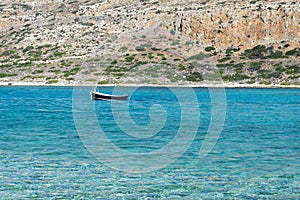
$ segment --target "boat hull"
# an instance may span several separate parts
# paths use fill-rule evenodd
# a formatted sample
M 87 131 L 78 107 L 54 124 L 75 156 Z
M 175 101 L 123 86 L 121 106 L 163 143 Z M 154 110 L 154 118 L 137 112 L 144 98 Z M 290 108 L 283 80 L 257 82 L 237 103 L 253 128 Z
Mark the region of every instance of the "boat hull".
M 92 99 L 97 100 L 127 100 L 128 98 L 128 96 L 124 96 L 110 95 L 97 92 L 91 92 L 91 95 Z

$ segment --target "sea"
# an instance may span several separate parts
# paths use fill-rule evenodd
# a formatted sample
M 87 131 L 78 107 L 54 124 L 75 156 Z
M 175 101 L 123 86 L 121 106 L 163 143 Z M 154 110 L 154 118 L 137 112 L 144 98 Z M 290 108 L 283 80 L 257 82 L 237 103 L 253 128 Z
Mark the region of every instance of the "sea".
M 224 88 L 121 87 L 98 87 L 100 92 L 116 95 L 129 95 L 129 99 L 124 101 L 95 101 L 90 98 L 91 87 L 31 86 L 1 86 L 0 91 L 0 199 L 300 199 L 300 89 Z

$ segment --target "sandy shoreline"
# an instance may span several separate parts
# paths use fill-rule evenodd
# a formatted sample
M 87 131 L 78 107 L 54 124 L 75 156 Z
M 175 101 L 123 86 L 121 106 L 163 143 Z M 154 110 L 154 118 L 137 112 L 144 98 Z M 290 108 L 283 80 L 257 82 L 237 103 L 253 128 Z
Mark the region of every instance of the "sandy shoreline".
M 228 83 L 223 83 L 217 82 L 219 83 L 213 83 L 191 84 L 181 84 L 183 85 L 175 84 L 162 84 L 158 85 L 150 84 L 107 84 L 97 85 L 98 86 L 109 87 L 109 86 L 130 87 L 182 87 L 195 87 L 202 88 L 200 87 L 207 88 L 300 88 L 300 85 L 279 85 L 273 84 L 269 85 L 255 84 L 250 84 Z M 73 84 L 65 83 L 47 84 L 32 82 L 0 82 L 0 86 L 55 86 L 60 87 L 67 86 L 71 87 L 82 86 L 89 86 L 91 87 L 96 86 L 96 84 Z

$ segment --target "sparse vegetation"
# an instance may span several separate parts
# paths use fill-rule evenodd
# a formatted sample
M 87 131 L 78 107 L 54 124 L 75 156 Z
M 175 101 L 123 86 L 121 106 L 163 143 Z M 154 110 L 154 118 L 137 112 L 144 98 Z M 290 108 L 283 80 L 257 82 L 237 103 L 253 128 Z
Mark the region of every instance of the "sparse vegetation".
M 241 55 L 246 57 L 250 59 L 254 59 L 265 58 L 264 54 L 267 50 L 265 46 L 263 45 L 258 45 L 252 48 L 253 49 L 248 49 L 244 51 L 245 52 L 241 54 Z
M 166 34 L 161 36 L 159 31 L 155 40 L 156 34 L 148 35 L 141 26 L 140 22 L 149 24 L 153 23 L 154 18 L 149 19 L 147 13 L 142 13 L 131 8 L 116 5 L 112 11 L 104 11 L 103 15 L 113 20 L 104 20 L 98 15 L 96 10 L 89 7 L 93 5 L 98 6 L 97 2 L 85 1 L 86 7 L 78 7 L 79 1 L 74 0 L 67 4 L 59 2 L 53 15 L 46 16 L 40 11 L 34 11 L 35 7 L 25 4 L 16 4 L 6 5 L 0 5 L 0 10 L 3 14 L 3 19 L 10 19 L 12 15 L 16 19 L 21 19 L 22 23 L 19 28 L 18 22 L 10 29 L 5 29 L 5 35 L 1 35 L 0 70 L 0 79 L 5 80 L 43 81 L 49 84 L 66 81 L 74 82 L 75 76 L 80 74 L 83 80 L 104 84 L 121 82 L 121 78 L 126 74 L 138 79 L 142 77 L 149 83 L 172 82 L 201 82 L 205 78 L 209 77 L 206 62 L 214 62 L 224 81 L 252 84 L 257 83 L 291 85 L 299 83 L 300 73 L 299 60 L 300 48 L 295 46 L 293 39 L 282 39 L 277 41 L 273 38 L 269 44 L 262 37 L 258 40 L 262 43 L 257 46 L 254 34 L 248 31 L 245 36 L 249 41 L 239 43 L 227 41 L 220 45 L 222 35 L 225 31 L 224 27 L 231 27 L 238 18 L 229 21 L 223 20 L 210 30 L 199 31 L 197 26 L 192 26 L 185 12 L 194 11 L 201 12 L 205 10 L 203 6 L 211 1 L 205 1 L 197 5 L 190 5 L 178 6 L 168 9 L 160 8 L 160 2 L 152 2 L 141 0 L 139 6 L 146 5 L 149 9 L 149 13 L 153 14 L 162 21 L 165 14 L 175 17 L 175 21 L 166 27 L 158 27 L 167 29 Z M 252 12 L 261 12 L 264 8 L 267 12 L 277 10 L 271 6 L 267 8 L 258 0 L 251 0 L 250 5 Z M 253 19 L 246 13 L 241 13 L 241 19 L 250 21 Z M 229 6 L 230 2 L 223 1 L 216 4 L 220 6 Z M 194 47 L 201 49 L 201 45 L 206 45 L 203 52 L 195 51 Z M 71 17 L 67 19 L 59 18 L 63 13 Z M 36 23 L 41 18 L 46 20 L 41 23 Z M 175 16 L 179 11 L 184 17 Z M 83 63 L 87 65 L 84 68 L 78 65 Z M 28 13 L 31 18 L 24 18 Z M 184 39 L 184 37 L 192 36 L 194 37 Z M 249 48 L 248 44 L 255 44 Z M 18 14 L 23 13 L 21 18 Z M 198 25 L 205 29 L 203 25 Z M 197 22 L 197 14 L 195 18 Z
M 192 72 L 192 73 L 187 75 L 186 78 L 188 81 L 196 82 L 200 82 L 204 80 L 202 74 L 199 72 Z
M 202 52 L 199 53 L 188 58 L 186 59 L 189 60 L 198 60 L 198 61 L 202 60 L 208 56 L 206 55 Z
M 262 65 L 264 62 L 263 61 L 260 61 L 256 62 L 251 62 L 249 68 L 247 69 L 251 72 L 257 71 L 261 69 Z
M 229 75 L 223 75 L 222 78 L 224 81 L 238 81 L 245 80 L 251 78 L 247 75 L 238 73 L 237 74 Z
M 205 51 L 210 52 L 210 51 L 214 51 L 216 49 L 214 48 L 215 47 L 209 46 L 205 48 Z
M 300 55 L 300 48 L 294 48 L 294 49 L 287 51 L 286 54 L 288 56 L 294 56 L 299 57 Z
M 11 77 L 17 76 L 17 74 L 12 74 L 0 73 L 0 78 Z
M 55 79 L 50 79 L 52 80 L 49 80 L 45 83 L 48 84 L 54 84 L 59 82 L 59 81 Z
M 226 56 L 226 57 L 219 59 L 218 58 L 218 62 L 222 62 L 220 63 L 226 62 L 232 59 L 231 58 L 230 56 Z
M 125 58 L 125 62 L 132 62 L 134 60 L 134 56 L 128 56 Z

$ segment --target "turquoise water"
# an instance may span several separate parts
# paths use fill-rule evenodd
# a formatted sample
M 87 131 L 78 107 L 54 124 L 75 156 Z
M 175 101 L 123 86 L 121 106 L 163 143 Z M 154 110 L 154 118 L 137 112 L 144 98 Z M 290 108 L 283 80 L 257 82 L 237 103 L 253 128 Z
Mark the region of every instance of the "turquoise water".
M 79 131 L 77 115 L 85 119 L 80 122 L 90 122 L 89 113 L 85 106 L 92 106 L 99 125 L 109 140 L 121 149 L 130 153 L 149 153 L 159 150 L 176 139 L 176 132 L 182 125 L 180 121 L 185 104 L 178 101 L 177 97 L 169 88 L 140 88 L 133 93 L 128 103 L 131 119 L 139 126 L 146 126 L 152 123 L 149 111 L 151 105 L 160 105 L 166 111 L 154 113 L 158 119 L 165 118 L 163 126 L 158 133 L 149 137 L 137 138 L 122 131 L 115 120 L 111 102 L 91 101 L 88 96 L 89 88 L 81 88 L 83 102 L 81 108 L 74 107 L 74 87 L 0 87 L 0 199 L 166 199 L 300 199 L 300 89 L 226 89 L 226 117 L 222 132 L 211 152 L 204 159 L 198 156 L 212 118 L 213 104 L 211 91 L 204 88 L 194 88 L 197 99 L 186 99 L 199 107 L 199 119 L 190 118 L 187 127 L 198 126 L 196 134 L 184 153 L 177 159 L 166 166 L 149 172 L 133 173 L 115 169 L 102 158 L 97 158 L 83 141 Z M 145 168 L 155 165 L 144 159 Z M 111 87 L 101 89 L 105 92 L 113 92 Z M 117 160 L 126 166 L 126 159 Z M 180 92 L 185 95 L 187 89 L 182 88 Z M 123 121 L 126 125 L 128 119 L 124 117 Z

